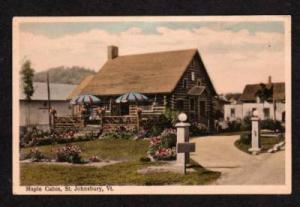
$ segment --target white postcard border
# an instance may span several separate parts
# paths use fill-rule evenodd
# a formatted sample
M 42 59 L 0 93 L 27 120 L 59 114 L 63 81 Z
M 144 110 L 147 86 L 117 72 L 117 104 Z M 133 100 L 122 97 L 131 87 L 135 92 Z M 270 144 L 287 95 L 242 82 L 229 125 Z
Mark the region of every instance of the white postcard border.
M 172 16 L 155 16 L 133 17 L 135 16 L 117 17 L 15 17 L 13 20 L 13 105 L 13 160 L 13 194 L 20 195 L 63 195 L 78 194 L 82 195 L 91 194 L 118 194 L 206 194 L 290 194 L 292 187 L 292 175 L 291 171 L 292 163 L 291 134 L 292 130 L 291 125 L 291 66 L 291 16 L 286 15 L 276 16 L 260 15 L 262 16 Z M 38 189 L 40 187 L 41 191 L 38 190 L 34 192 L 26 190 L 26 186 L 20 186 L 19 139 L 19 70 L 18 68 L 20 64 L 19 49 L 20 40 L 18 35 L 19 33 L 19 24 L 26 22 L 103 22 L 108 21 L 112 22 L 129 21 L 175 21 L 179 22 L 194 21 L 252 21 L 263 22 L 261 21 L 283 21 L 285 26 L 285 62 L 286 118 L 286 134 L 285 165 L 285 185 L 214 185 L 192 186 L 97 186 L 104 191 L 91 190 L 81 191 L 68 191 L 64 190 L 66 186 L 51 186 L 52 189 L 59 189 L 63 190 L 51 190 L 50 186 L 34 186 Z M 67 186 L 75 190 L 76 186 Z M 85 186 L 88 188 L 91 186 Z

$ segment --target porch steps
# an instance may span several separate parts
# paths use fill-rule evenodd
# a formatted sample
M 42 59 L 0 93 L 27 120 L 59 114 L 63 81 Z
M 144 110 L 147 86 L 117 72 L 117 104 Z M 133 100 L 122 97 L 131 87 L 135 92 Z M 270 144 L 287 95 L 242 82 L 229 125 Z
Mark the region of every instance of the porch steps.
M 102 130 L 100 126 L 98 125 L 86 125 L 88 126 L 79 129 L 79 130 L 80 131 L 73 136 L 78 137 L 82 136 L 80 137 L 91 135 L 95 136 L 99 136 L 100 135 Z

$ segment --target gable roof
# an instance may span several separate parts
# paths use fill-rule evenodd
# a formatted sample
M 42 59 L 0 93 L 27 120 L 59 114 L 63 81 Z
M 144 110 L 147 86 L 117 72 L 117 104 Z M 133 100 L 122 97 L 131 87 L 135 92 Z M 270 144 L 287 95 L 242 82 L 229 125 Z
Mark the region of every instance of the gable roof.
M 258 90 L 261 89 L 261 85 L 259 84 L 249 84 L 247 85 L 246 85 L 242 94 L 240 98 L 241 101 L 256 101 L 257 93 Z M 285 99 L 285 83 L 281 82 L 277 82 L 279 83 L 272 83 L 271 85 L 269 84 L 266 85 L 268 89 L 272 89 L 273 91 L 273 96 L 274 100 L 280 101 L 284 101 Z
M 77 85 L 68 84 L 50 83 L 50 97 L 52 101 L 66 101 L 69 94 L 75 89 Z M 31 100 L 40 100 L 44 101 L 48 100 L 47 88 L 47 84 L 43 82 L 34 82 L 33 85 L 34 89 L 34 93 L 32 97 L 31 96 Z M 19 91 L 19 99 L 21 100 L 25 100 L 26 98 L 23 92 L 22 84 L 20 84 Z
M 81 93 L 96 95 L 117 95 L 129 92 L 134 91 L 146 94 L 157 93 L 169 93 L 173 91 L 193 57 L 198 53 L 197 49 L 191 49 L 187 50 L 160 52 L 143 54 L 120 56 L 110 60 L 109 59 L 82 91 Z
M 92 79 L 94 75 L 89 75 L 85 77 L 75 89 L 71 92 L 67 98 L 67 99 L 71 99 L 76 96 L 77 96 L 78 94 L 79 96 L 82 91 L 87 85 L 91 80 Z

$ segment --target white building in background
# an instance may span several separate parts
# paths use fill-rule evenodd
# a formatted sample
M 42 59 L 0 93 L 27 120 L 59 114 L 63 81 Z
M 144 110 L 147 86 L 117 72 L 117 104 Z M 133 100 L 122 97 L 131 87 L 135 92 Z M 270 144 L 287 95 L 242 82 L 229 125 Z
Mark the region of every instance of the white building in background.
M 259 116 L 262 120 L 267 119 L 275 119 L 282 122 L 285 122 L 285 83 L 271 83 L 271 77 L 269 77 L 269 82 L 266 84 L 253 84 L 246 85 L 242 94 L 238 102 L 230 104 L 226 104 L 224 107 L 224 119 L 229 121 L 233 121 L 238 119 L 242 119 L 247 116 L 251 115 L 254 110 L 258 111 Z M 266 87 L 270 94 L 266 101 L 262 102 L 259 96 L 259 93 L 262 89 L 263 85 Z
M 19 105 L 20 103 L 19 110 L 20 108 L 19 118 L 20 126 L 36 126 L 40 128 L 47 128 L 49 123 L 48 103 L 47 84 L 39 82 L 34 82 L 33 87 L 34 85 L 34 93 L 32 97 L 30 102 L 27 101 L 23 92 L 22 86 L 20 86 L 19 95 Z M 68 116 L 72 114 L 72 109 L 67 98 L 77 85 L 65 84 L 50 83 L 50 91 L 51 107 L 57 110 L 57 116 Z

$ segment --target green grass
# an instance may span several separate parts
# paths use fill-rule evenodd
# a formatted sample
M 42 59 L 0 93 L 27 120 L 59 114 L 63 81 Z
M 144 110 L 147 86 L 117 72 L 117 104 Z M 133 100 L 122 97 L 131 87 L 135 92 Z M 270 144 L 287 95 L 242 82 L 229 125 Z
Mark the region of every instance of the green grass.
M 185 175 L 170 172 L 166 172 L 143 174 L 139 174 L 136 170 L 152 165 L 158 165 L 162 164 L 161 162 L 153 163 L 144 163 L 137 161 L 133 161 L 129 162 L 124 162 L 112 165 L 105 166 L 101 168 L 84 166 L 67 166 L 47 164 L 32 163 L 30 164 L 21 164 L 21 185 L 169 185 L 173 184 L 190 185 L 200 185 L 207 184 L 219 178 L 220 173 L 207 170 L 198 165 L 199 166 L 194 166 L 197 172 L 189 172 Z
M 119 139 L 111 140 L 106 140 L 98 140 L 83 142 L 79 142 L 73 143 L 79 146 L 82 150 L 81 156 L 85 159 L 87 159 L 92 156 L 97 156 L 101 159 L 108 160 L 139 160 L 141 156 L 145 156 L 147 150 L 149 145 L 149 141 L 145 140 L 135 140 L 137 141 Z M 55 158 L 55 149 L 66 145 L 64 144 L 59 144 L 55 145 L 50 145 L 37 147 L 44 155 L 50 158 Z M 21 154 L 25 155 L 29 153 L 31 149 L 36 147 L 29 148 L 21 148 Z
M 144 156 L 145 156 L 149 145 L 149 141 L 143 140 L 134 141 L 132 140 L 97 140 L 95 141 L 76 143 L 83 149 L 82 156 L 86 159 L 93 155 L 97 155 L 100 159 L 117 160 L 123 161 L 122 162 L 102 167 L 97 167 L 81 165 L 64 165 L 41 163 L 24 163 L 20 165 L 21 185 L 109 185 L 167 185 L 171 184 L 190 185 L 196 185 L 207 184 L 215 180 L 220 176 L 219 172 L 210 171 L 193 162 L 192 166 L 197 172 L 189 172 L 185 175 L 170 172 L 166 172 L 143 174 L 139 174 L 137 171 L 148 166 L 165 164 L 165 162 L 140 162 L 139 159 Z M 51 145 L 38 147 L 41 152 L 49 157 L 55 158 L 55 150 L 53 149 L 64 145 Z M 31 148 L 24 148 L 20 151 L 25 154 L 28 153 Z
M 269 150 L 271 148 L 276 144 L 280 142 L 280 139 L 275 137 L 268 137 L 262 136 L 260 137 L 261 147 L 262 148 L 261 152 L 265 152 Z M 243 143 L 239 140 L 239 139 L 235 141 L 234 145 L 239 149 L 244 152 L 251 154 L 252 153 L 247 150 L 251 147 L 251 144 L 248 145 Z

